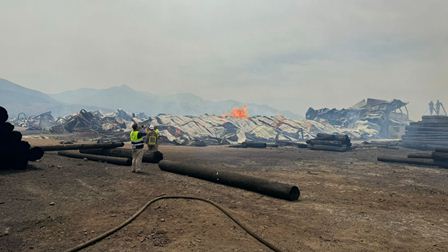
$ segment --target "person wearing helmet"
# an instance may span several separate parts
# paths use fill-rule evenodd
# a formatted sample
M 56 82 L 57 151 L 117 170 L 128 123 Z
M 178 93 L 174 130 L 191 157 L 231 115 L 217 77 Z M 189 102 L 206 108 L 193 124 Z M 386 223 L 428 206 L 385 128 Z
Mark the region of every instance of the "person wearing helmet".
M 139 128 L 137 124 L 133 124 L 132 126 L 132 130 L 130 134 L 130 138 L 132 146 L 132 172 L 140 172 L 141 170 L 142 160 L 144 152 L 144 140 L 145 132 L 143 132 L 139 131 Z
M 155 127 L 152 125 L 151 125 L 147 128 L 146 133 L 147 133 L 146 142 L 148 146 L 148 150 L 151 151 L 156 151 L 158 150 L 158 146 L 159 130 Z

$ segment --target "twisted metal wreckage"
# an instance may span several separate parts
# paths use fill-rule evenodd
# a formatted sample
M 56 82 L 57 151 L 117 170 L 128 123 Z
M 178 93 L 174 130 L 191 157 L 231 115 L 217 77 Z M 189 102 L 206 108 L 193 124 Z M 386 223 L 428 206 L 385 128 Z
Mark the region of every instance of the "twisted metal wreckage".
M 161 142 L 165 142 L 182 145 L 212 145 L 241 143 L 247 141 L 270 142 L 297 142 L 313 138 L 319 133 L 330 133 L 347 134 L 352 139 L 363 139 L 399 137 L 404 131 L 409 122 L 406 103 L 399 100 L 387 101 L 372 99 L 366 99 L 349 108 L 340 110 L 324 108 L 316 110 L 310 107 L 306 114 L 306 119 L 298 120 L 289 119 L 283 116 L 253 116 L 245 118 L 236 117 L 229 115 L 215 115 L 185 116 L 161 114 L 153 117 L 146 116 L 144 113 L 130 114 L 120 108 L 116 112 L 103 114 L 99 111 L 90 111 L 82 110 L 78 113 L 54 119 L 49 112 L 33 117 L 17 117 L 12 123 L 34 129 L 40 129 L 54 134 L 92 132 L 96 134 L 99 140 L 122 140 L 127 139 L 130 126 L 135 122 L 145 125 L 154 125 L 159 128 L 161 135 Z

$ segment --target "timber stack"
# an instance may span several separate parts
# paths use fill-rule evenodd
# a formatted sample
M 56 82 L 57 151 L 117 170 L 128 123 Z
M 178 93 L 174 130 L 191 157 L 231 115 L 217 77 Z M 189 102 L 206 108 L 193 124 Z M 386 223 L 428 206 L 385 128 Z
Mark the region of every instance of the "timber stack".
M 22 170 L 27 168 L 28 161 L 35 161 L 41 158 L 44 154 L 43 150 L 37 147 L 31 148 L 30 144 L 26 141 L 22 141 L 22 134 L 18 131 L 14 131 L 14 127 L 11 123 L 7 122 L 8 118 L 8 114 L 6 109 L 0 106 L 0 169 L 18 169 Z
M 401 145 L 405 147 L 426 150 L 433 150 L 436 148 L 444 148 L 448 147 L 448 116 L 434 115 L 436 116 L 423 116 L 421 121 L 417 122 L 411 122 L 409 126 L 406 127 L 405 135 L 402 136 L 402 141 Z
M 314 150 L 318 150 L 335 151 L 344 152 L 350 150 L 352 145 L 351 142 L 350 138 L 346 135 L 338 134 L 332 134 L 318 133 L 316 137 L 314 139 L 308 140 L 306 141 L 308 145 L 308 148 Z

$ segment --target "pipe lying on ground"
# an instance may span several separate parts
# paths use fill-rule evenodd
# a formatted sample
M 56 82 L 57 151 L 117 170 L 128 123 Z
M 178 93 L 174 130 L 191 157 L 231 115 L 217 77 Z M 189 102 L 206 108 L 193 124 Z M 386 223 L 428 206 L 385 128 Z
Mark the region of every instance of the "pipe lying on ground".
M 201 166 L 187 164 L 165 160 L 159 163 L 159 168 L 165 171 L 193 177 L 206 180 L 217 183 L 252 191 L 278 198 L 294 201 L 298 199 L 300 195 L 300 191 L 297 186 L 271 181 L 264 179 L 241 174 L 227 171 L 220 170 L 215 168 L 209 168 Z
M 346 135 L 334 134 L 318 133 L 315 138 L 315 140 L 325 140 L 336 141 L 340 141 L 345 143 L 349 143 L 350 142 L 350 138 Z
M 432 154 L 430 153 L 411 153 L 406 157 L 411 158 L 427 159 L 432 159 Z
M 435 160 L 445 161 L 448 162 L 448 153 L 444 152 L 433 152 L 432 154 L 432 158 Z
M 341 141 L 335 140 L 323 140 L 312 139 L 307 141 L 307 143 L 311 145 L 324 145 L 335 146 L 342 147 L 351 146 L 351 143 L 345 143 Z
M 398 163 L 411 164 L 427 166 L 436 166 L 444 168 L 448 168 L 448 162 L 441 162 L 430 159 L 420 159 L 422 158 L 414 159 L 407 158 L 393 157 L 387 157 L 381 156 L 377 158 L 377 160 L 383 162 Z
M 244 142 L 243 145 L 248 148 L 266 148 L 267 146 L 267 144 L 262 142 Z
M 264 148 L 268 147 L 268 145 L 267 143 L 257 142 L 244 142 L 240 144 L 233 144 L 229 145 L 229 147 L 234 148 Z M 277 146 L 270 146 L 273 147 L 279 147 Z
M 119 157 L 132 158 L 132 151 L 131 149 L 119 148 L 115 148 L 113 149 L 90 149 L 80 150 L 81 153 L 100 155 L 106 156 Z M 162 159 L 163 161 L 163 155 L 164 154 L 159 151 L 153 152 L 149 152 L 145 151 L 142 161 L 146 163 L 159 163 Z
M 131 159 L 129 158 L 114 157 L 97 155 L 87 154 L 80 153 L 72 151 L 59 151 L 58 154 L 59 155 L 72 158 L 85 159 L 92 160 L 90 161 L 95 161 L 108 162 L 106 163 L 121 165 L 126 166 L 130 166 L 132 163 Z
M 339 146 L 321 145 L 311 145 L 310 144 L 309 149 L 314 150 L 319 150 L 332 151 L 341 152 L 345 152 L 351 149 L 349 148 L 351 147 L 343 146 Z
M 448 153 L 448 148 L 435 148 L 435 152 L 439 152 Z
M 125 146 L 123 142 L 112 142 L 114 143 L 90 144 L 70 144 L 56 145 L 36 146 L 39 147 L 44 151 L 52 151 L 73 150 L 93 149 L 106 148 L 113 148 Z

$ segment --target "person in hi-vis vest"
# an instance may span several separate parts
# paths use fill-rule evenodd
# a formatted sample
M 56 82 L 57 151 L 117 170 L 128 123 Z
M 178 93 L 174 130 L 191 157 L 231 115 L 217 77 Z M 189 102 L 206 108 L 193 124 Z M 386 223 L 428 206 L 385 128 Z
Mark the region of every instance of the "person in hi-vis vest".
M 140 172 L 141 170 L 142 160 L 144 152 L 144 139 L 145 133 L 139 131 L 139 128 L 137 124 L 133 124 L 132 126 L 132 130 L 130 133 L 130 138 L 132 146 L 132 172 Z
M 150 125 L 149 128 L 148 127 L 146 131 L 147 135 L 146 138 L 146 142 L 148 146 L 148 150 L 151 151 L 156 151 L 158 150 L 158 146 L 159 130 L 152 125 Z

